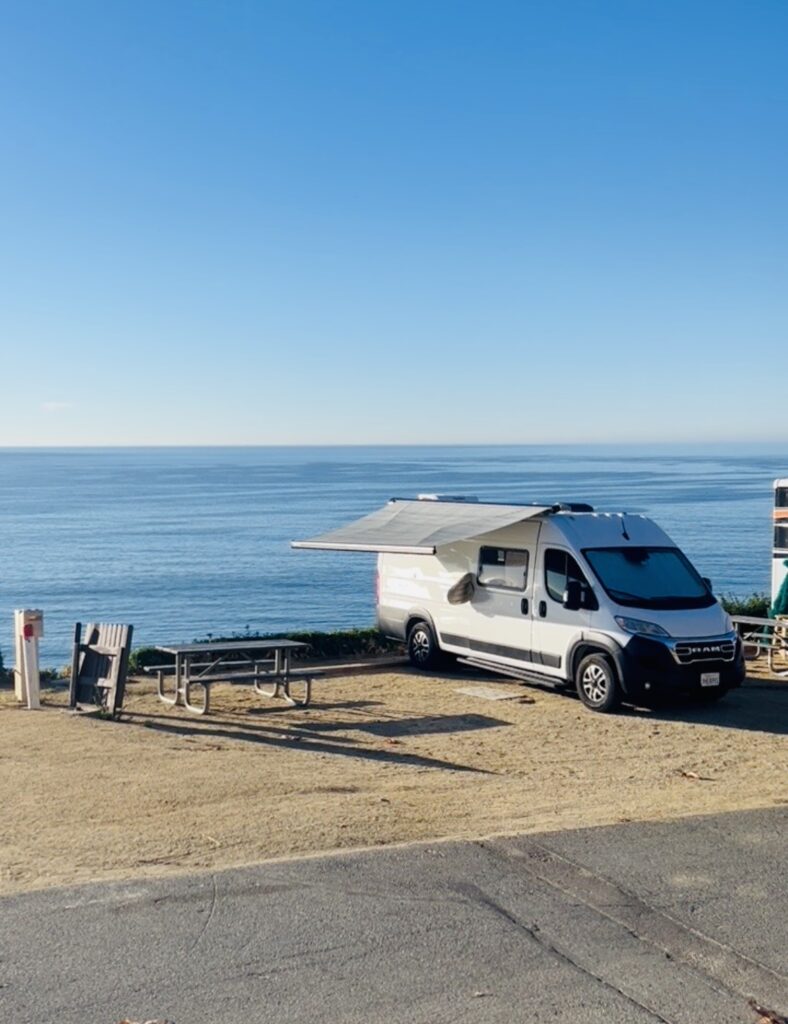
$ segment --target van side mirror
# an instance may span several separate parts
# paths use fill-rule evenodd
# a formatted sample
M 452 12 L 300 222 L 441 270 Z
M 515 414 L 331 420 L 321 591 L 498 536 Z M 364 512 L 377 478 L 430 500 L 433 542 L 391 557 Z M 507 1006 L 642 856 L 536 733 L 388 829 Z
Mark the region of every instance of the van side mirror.
M 566 588 L 563 595 L 563 607 L 569 610 L 579 610 L 582 606 L 582 586 L 578 580 L 567 580 Z
M 710 593 L 712 593 L 712 582 L 710 578 L 703 576 L 705 577 L 701 577 L 702 581 L 707 588 Z

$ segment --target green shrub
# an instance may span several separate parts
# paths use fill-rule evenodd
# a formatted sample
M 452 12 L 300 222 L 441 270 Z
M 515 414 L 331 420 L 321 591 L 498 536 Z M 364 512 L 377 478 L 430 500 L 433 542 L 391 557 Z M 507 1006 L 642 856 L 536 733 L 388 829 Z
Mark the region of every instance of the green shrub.
M 299 631 L 280 635 L 285 638 L 308 644 L 310 649 L 303 651 L 294 651 L 293 655 L 296 660 L 316 660 L 352 657 L 373 657 L 391 653 L 401 653 L 403 644 L 386 637 L 374 628 L 330 632 L 308 631 Z
M 174 657 L 163 653 L 152 647 L 143 647 L 132 651 L 129 658 L 129 671 L 133 673 L 142 671 L 149 666 L 158 665 L 168 665 L 174 663 Z
M 754 593 L 746 598 L 738 598 L 732 595 L 724 595 L 719 597 L 720 604 L 729 614 L 758 617 L 767 617 L 771 602 L 769 596 L 763 593 Z
M 53 669 L 42 668 L 40 671 L 40 680 L 42 685 L 51 686 L 61 686 L 67 684 L 71 673 L 71 666 L 69 665 Z
M 328 660 L 348 658 L 362 658 L 402 652 L 402 644 L 386 637 L 375 628 L 365 628 L 329 632 L 313 631 L 300 631 L 288 633 L 256 634 L 247 632 L 218 637 L 211 635 L 197 639 L 194 643 L 223 643 L 247 640 L 288 639 L 308 644 L 308 650 L 293 650 L 293 660 Z M 133 651 L 130 657 L 130 672 L 138 672 L 153 665 L 171 665 L 175 658 L 151 647 L 144 647 Z

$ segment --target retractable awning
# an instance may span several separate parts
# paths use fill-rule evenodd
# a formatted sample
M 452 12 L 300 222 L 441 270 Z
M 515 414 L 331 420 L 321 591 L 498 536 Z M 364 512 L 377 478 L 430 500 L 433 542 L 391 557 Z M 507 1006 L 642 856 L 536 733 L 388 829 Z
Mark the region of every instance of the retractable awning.
M 381 509 L 347 525 L 310 539 L 291 542 L 293 548 L 420 554 L 434 554 L 438 546 L 478 536 L 537 516 L 548 510 L 548 506 L 526 506 L 420 500 L 398 500 L 394 499 Z

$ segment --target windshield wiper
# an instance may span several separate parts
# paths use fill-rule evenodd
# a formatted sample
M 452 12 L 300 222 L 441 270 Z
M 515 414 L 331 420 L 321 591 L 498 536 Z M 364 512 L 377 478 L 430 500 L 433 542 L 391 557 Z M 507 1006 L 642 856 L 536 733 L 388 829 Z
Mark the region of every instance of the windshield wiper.
M 619 598 L 625 600 L 645 601 L 650 599 L 642 595 L 635 594 L 615 589 L 608 588 L 608 591 L 614 599 Z

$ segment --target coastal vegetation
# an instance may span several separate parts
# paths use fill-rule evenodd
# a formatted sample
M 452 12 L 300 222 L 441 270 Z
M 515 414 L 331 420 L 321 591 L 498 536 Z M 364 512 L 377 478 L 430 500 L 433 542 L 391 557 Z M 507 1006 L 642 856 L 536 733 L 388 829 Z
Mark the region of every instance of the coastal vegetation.
M 211 634 L 194 640 L 199 643 L 212 642 L 230 642 L 246 640 L 287 639 L 304 643 L 309 645 L 306 650 L 296 650 L 293 654 L 293 660 L 330 660 L 346 658 L 366 658 L 404 652 L 401 644 L 386 637 L 376 627 L 325 632 L 317 631 L 299 631 L 284 633 L 234 633 L 228 636 L 215 636 Z M 151 647 L 144 647 L 133 651 L 130 660 L 130 671 L 139 672 L 152 665 L 163 665 L 171 663 L 174 659 Z
M 746 598 L 739 598 L 729 595 L 725 595 L 718 597 L 720 604 L 730 615 L 743 615 L 757 617 L 767 617 L 771 602 L 769 596 L 764 593 L 754 593 Z

